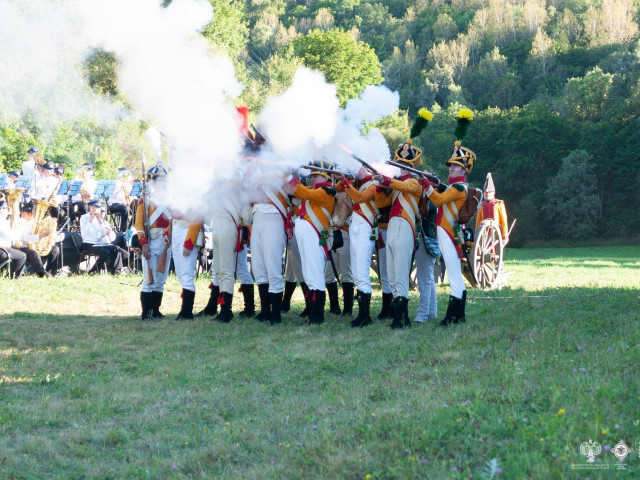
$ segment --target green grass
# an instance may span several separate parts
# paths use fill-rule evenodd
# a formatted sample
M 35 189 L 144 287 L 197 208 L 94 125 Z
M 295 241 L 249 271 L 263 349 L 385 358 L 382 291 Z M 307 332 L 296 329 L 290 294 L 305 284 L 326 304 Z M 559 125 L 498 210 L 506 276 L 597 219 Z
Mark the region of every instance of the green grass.
M 229 326 L 209 321 L 144 323 L 139 320 L 138 277 L 79 277 L 55 279 L 24 278 L 19 281 L 0 280 L 0 478 L 226 478 L 373 478 L 490 478 L 485 464 L 495 458 L 503 472 L 495 478 L 639 478 L 638 446 L 626 459 L 626 471 L 614 470 L 619 462 L 610 451 L 596 457 L 611 470 L 576 471 L 570 465 L 587 463 L 579 444 L 590 439 L 612 447 L 621 440 L 631 447 L 640 439 L 640 247 L 600 247 L 596 248 L 510 250 L 507 254 L 508 286 L 498 291 L 470 291 L 466 324 L 446 329 L 427 324 L 392 332 L 385 321 L 364 329 L 348 329 L 348 319 L 328 315 L 323 326 L 297 327 L 295 314 L 285 315 L 283 325 L 272 328 L 252 320 L 235 319 Z M 174 316 L 179 308 L 179 287 L 175 278 L 169 278 L 163 311 Z M 197 281 L 196 309 L 203 308 L 208 296 L 207 279 Z M 447 285 L 438 286 L 440 318 L 446 308 Z M 300 311 L 302 298 L 298 290 L 293 310 Z M 241 309 L 241 295 L 234 295 L 235 310 Z M 371 311 L 379 311 L 379 291 Z M 412 295 L 410 307 L 414 311 L 418 297 Z

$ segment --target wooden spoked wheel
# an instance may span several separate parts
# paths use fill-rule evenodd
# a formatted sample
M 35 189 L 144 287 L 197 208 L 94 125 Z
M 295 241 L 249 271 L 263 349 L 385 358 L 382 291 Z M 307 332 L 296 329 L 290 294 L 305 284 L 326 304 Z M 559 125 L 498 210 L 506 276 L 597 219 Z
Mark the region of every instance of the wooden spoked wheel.
M 475 242 L 471 259 L 476 280 L 480 288 L 493 288 L 497 286 L 499 277 L 503 267 L 503 245 L 500 228 L 494 220 L 488 219 L 481 222 L 475 234 Z

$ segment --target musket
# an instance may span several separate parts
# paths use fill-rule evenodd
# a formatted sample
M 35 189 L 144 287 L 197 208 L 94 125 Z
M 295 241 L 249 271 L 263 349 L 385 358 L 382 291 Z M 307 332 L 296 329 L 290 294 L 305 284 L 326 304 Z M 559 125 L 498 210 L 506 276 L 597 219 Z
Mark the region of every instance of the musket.
M 146 159 L 144 149 L 141 149 L 142 176 L 143 190 L 144 221 L 144 225 L 145 235 L 148 243 L 150 241 L 150 230 L 148 210 L 149 206 L 148 189 L 147 175 L 146 164 Z M 149 285 L 154 283 L 153 277 L 153 273 L 149 263 L 147 261 L 147 282 Z
M 164 246 L 163 250 L 158 258 L 158 261 L 156 267 L 156 272 L 160 272 L 160 273 L 164 274 L 166 270 L 167 252 L 171 246 L 170 244 Z M 172 230 L 172 224 L 170 223 L 168 236 L 171 240 Z
M 335 170 L 319 167 L 318 167 L 311 165 L 301 165 L 300 168 L 301 168 L 309 170 L 313 170 L 331 174 L 337 174 L 345 176 L 351 176 L 350 174 L 343 172 Z
M 357 161 L 365 168 L 371 172 L 371 173 L 376 175 L 380 175 L 381 173 L 368 163 L 354 153 L 350 152 L 351 157 Z
M 517 219 L 514 219 L 512 223 L 510 228 L 509 229 L 507 234 L 507 238 L 510 239 L 511 237 L 511 232 L 515 224 Z M 508 241 L 504 243 L 503 246 L 504 247 L 507 245 Z
M 448 185 L 441 183 L 438 177 L 428 172 L 423 171 L 407 166 L 403 164 L 389 160 L 385 162 L 385 163 L 415 174 L 419 175 L 428 179 L 432 182 L 438 183 L 446 188 Z

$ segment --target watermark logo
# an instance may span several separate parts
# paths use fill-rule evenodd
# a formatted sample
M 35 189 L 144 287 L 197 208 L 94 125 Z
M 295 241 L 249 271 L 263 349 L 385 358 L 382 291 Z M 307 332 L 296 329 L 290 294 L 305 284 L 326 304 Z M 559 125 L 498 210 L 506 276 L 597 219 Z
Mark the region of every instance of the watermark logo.
M 599 455 L 602 450 L 601 445 L 597 442 L 593 442 L 591 439 L 587 442 L 583 442 L 580 446 L 580 453 L 587 457 L 587 461 L 590 463 L 595 463 L 595 456 Z
M 580 443 L 580 451 L 581 455 L 585 456 L 588 463 L 584 464 L 572 464 L 571 469 L 592 470 L 602 470 L 609 469 L 609 464 L 604 464 L 598 459 L 596 463 L 596 458 L 602 451 L 602 446 L 597 442 L 591 440 Z
M 627 445 L 621 441 L 613 447 L 612 452 L 618 459 L 622 463 L 617 466 L 618 469 L 623 469 L 627 466 L 623 463 L 625 458 L 631 451 Z

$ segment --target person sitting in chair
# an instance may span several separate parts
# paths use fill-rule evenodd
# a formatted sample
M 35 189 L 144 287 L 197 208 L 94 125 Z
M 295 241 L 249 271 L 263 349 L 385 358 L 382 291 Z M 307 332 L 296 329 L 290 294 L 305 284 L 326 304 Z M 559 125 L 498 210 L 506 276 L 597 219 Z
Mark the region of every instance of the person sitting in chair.
M 80 217 L 80 228 L 83 243 L 80 248 L 80 252 L 94 254 L 98 256 L 97 260 L 88 273 L 94 273 L 98 272 L 105 266 L 110 274 L 118 274 L 123 266 L 123 255 L 128 255 L 125 250 L 113 244 L 116 238 L 115 232 L 109 223 L 105 220 L 103 211 L 99 200 L 93 200 L 88 203 L 89 211 Z

